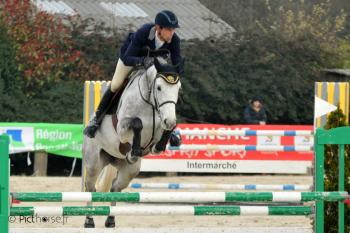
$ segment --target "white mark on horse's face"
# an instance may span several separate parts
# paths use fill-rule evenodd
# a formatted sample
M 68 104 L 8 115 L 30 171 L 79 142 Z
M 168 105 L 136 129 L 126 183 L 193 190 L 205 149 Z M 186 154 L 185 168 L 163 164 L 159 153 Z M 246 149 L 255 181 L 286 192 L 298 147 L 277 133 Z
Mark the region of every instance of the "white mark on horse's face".
M 164 79 L 160 78 L 157 78 L 155 85 L 155 95 L 157 99 L 158 103 L 158 104 L 162 106 L 159 108 L 160 112 L 161 123 L 161 127 L 166 130 L 169 130 L 173 129 L 176 125 L 176 108 L 175 103 L 177 103 L 179 91 L 179 90 L 181 86 L 180 80 L 179 82 L 175 84 L 171 84 L 167 83 Z
M 153 92 L 155 98 L 157 103 L 153 103 L 159 107 L 159 111 L 161 122 L 161 127 L 166 130 L 172 130 L 176 125 L 176 108 L 175 104 L 177 103 L 179 91 L 181 85 L 180 81 L 175 84 L 171 84 L 167 82 L 162 78 L 157 78 L 157 70 L 155 66 L 151 66 L 147 71 L 146 75 L 149 80 L 155 80 L 154 86 Z

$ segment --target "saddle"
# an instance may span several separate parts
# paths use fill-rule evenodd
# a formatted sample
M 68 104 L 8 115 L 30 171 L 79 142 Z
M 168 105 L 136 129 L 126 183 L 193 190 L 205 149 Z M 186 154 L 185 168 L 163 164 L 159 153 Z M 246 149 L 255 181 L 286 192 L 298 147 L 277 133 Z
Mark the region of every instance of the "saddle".
M 132 70 L 121 86 L 120 90 L 118 91 L 117 92 L 113 98 L 107 109 L 106 114 L 111 115 L 115 115 L 116 112 L 122 95 L 128 84 L 130 80 L 132 80 L 134 76 L 136 76 L 142 70 L 136 68 Z

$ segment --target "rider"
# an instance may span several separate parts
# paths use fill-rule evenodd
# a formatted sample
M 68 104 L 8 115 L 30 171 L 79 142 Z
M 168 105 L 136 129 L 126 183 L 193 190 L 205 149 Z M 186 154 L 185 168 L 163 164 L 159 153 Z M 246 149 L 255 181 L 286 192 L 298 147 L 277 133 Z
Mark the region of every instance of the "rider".
M 174 65 L 179 64 L 178 69 L 179 74 L 183 74 L 183 66 L 181 62 L 182 60 L 180 53 L 180 40 L 175 32 L 176 28 L 179 28 L 178 20 L 175 14 L 168 10 L 163 10 L 156 15 L 154 24 L 151 23 L 145 24 L 134 33 L 129 34 L 120 51 L 120 57 L 117 63 L 116 69 L 110 86 L 104 94 L 97 109 L 94 117 L 85 129 L 84 134 L 93 139 L 113 98 L 121 91 L 124 81 L 135 66 L 142 66 L 146 69 L 153 65 L 152 60 L 142 55 L 142 50 L 144 47 L 148 47 L 153 50 L 162 49 L 168 49 L 170 52 L 171 60 Z

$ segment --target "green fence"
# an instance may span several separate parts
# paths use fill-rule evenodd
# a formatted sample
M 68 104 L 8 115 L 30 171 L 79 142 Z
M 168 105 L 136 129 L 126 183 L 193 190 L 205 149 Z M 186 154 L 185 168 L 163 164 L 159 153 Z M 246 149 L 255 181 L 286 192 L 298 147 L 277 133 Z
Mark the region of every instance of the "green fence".
M 339 145 L 339 151 L 338 168 L 339 178 L 338 191 L 344 191 L 345 181 L 344 173 L 345 169 L 345 151 L 344 146 L 350 144 L 350 127 L 341 127 L 327 130 L 319 128 L 317 129 L 315 137 L 315 177 L 316 182 L 315 187 L 316 191 L 323 192 L 324 190 L 324 162 L 325 154 L 324 156 L 325 148 L 324 150 L 325 145 Z M 319 233 L 324 232 L 324 201 L 316 201 L 316 217 L 315 232 Z M 344 233 L 344 202 L 338 202 L 338 233 Z

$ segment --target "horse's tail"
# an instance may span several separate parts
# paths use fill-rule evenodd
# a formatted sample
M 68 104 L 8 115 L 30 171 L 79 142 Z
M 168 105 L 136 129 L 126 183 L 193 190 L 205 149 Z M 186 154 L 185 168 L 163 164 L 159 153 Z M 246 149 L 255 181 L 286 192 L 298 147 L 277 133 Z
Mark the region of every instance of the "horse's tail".
M 109 192 L 112 186 L 113 179 L 115 178 L 117 174 L 117 170 L 114 166 L 110 165 L 107 165 L 102 171 L 97 179 L 95 187 L 97 192 Z

